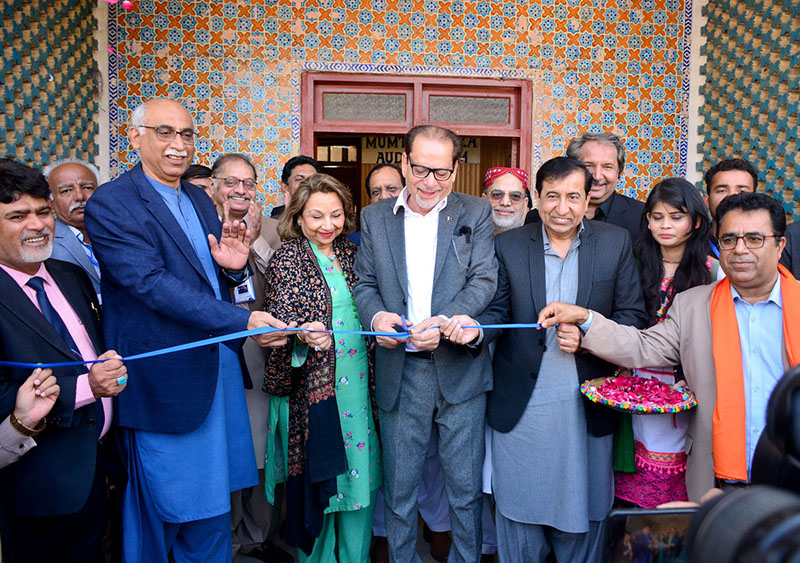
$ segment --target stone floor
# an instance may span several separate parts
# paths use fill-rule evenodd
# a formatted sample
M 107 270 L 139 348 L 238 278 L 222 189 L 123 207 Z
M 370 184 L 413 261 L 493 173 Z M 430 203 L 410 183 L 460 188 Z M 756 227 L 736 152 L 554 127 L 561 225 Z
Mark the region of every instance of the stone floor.
M 429 544 L 422 539 L 422 531 L 421 526 L 418 535 L 417 552 L 418 552 L 423 563 L 436 563 L 436 560 L 431 557 Z M 242 555 L 238 555 L 234 558 L 233 563 L 260 563 L 260 560 Z M 280 540 L 277 544 L 291 553 L 295 553 L 294 549 L 287 546 Z

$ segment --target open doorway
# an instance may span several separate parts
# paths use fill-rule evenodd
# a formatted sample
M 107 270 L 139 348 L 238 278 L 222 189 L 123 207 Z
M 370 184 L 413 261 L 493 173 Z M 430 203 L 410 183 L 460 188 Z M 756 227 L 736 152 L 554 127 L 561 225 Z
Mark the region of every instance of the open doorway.
M 531 161 L 532 91 L 530 82 L 522 80 L 470 79 L 322 73 L 305 73 L 303 77 L 301 103 L 301 152 L 315 156 L 326 172 L 348 185 L 359 210 L 370 201 L 364 181 L 370 169 L 378 163 L 389 162 L 400 165 L 405 133 L 415 125 L 434 124 L 449 128 L 461 136 L 465 148 L 454 187 L 459 192 L 480 196 L 486 169 L 497 166 L 516 166 L 529 169 Z
M 369 203 L 369 196 L 366 186 L 366 178 L 370 170 L 377 164 L 386 163 L 401 165 L 401 156 L 404 151 L 403 135 L 383 135 L 363 134 L 358 136 L 351 135 L 343 136 L 320 135 L 316 140 L 315 154 L 324 172 L 335 177 L 349 187 L 358 210 Z M 500 166 L 511 166 L 513 159 L 512 139 L 492 137 L 471 137 L 461 137 L 464 150 L 454 186 L 455 191 L 480 196 L 486 171 L 490 168 Z

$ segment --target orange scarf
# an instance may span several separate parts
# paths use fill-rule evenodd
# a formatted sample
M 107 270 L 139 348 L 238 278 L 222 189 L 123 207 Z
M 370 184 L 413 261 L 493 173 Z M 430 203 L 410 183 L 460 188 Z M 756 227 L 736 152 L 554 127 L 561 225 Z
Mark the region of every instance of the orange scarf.
M 726 278 L 717 284 L 711 296 L 710 311 L 712 334 L 712 346 L 716 380 L 716 398 L 712 426 L 714 471 L 717 477 L 723 479 L 747 481 L 745 393 L 741 349 L 737 319 L 729 279 Z M 779 264 L 778 268 L 781 282 L 784 343 L 789 364 L 793 366 L 800 362 L 800 327 L 798 321 L 800 317 L 800 285 L 786 268 Z

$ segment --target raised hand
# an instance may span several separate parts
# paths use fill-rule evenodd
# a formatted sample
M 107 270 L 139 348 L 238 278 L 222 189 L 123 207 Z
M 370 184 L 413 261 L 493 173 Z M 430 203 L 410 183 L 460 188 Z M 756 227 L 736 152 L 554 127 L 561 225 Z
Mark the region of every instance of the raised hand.
M 227 222 L 223 223 L 221 236 L 219 244 L 213 234 L 208 235 L 209 248 L 213 258 L 220 267 L 229 270 L 241 270 L 246 266 L 249 254 L 249 247 L 251 235 L 245 222 L 235 220 L 231 223 Z

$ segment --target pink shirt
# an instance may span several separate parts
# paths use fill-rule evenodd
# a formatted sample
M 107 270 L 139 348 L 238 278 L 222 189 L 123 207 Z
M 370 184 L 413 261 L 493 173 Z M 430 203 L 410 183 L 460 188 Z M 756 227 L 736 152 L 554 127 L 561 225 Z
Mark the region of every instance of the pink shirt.
M 87 361 L 98 359 L 97 353 L 82 322 L 42 263 L 38 271 L 32 276 L 1 264 L 0 267 L 13 278 L 37 309 L 39 308 L 35 290 L 26 284 L 31 278 L 36 276 L 41 277 L 44 281 L 45 292 L 53 307 L 62 319 L 74 341 L 83 359 Z M 78 376 L 76 384 L 75 410 L 95 402 L 88 379 L 88 373 Z M 101 433 L 101 437 L 105 435 L 110 427 L 113 413 L 111 398 L 102 398 L 102 404 L 104 412 L 104 423 Z

